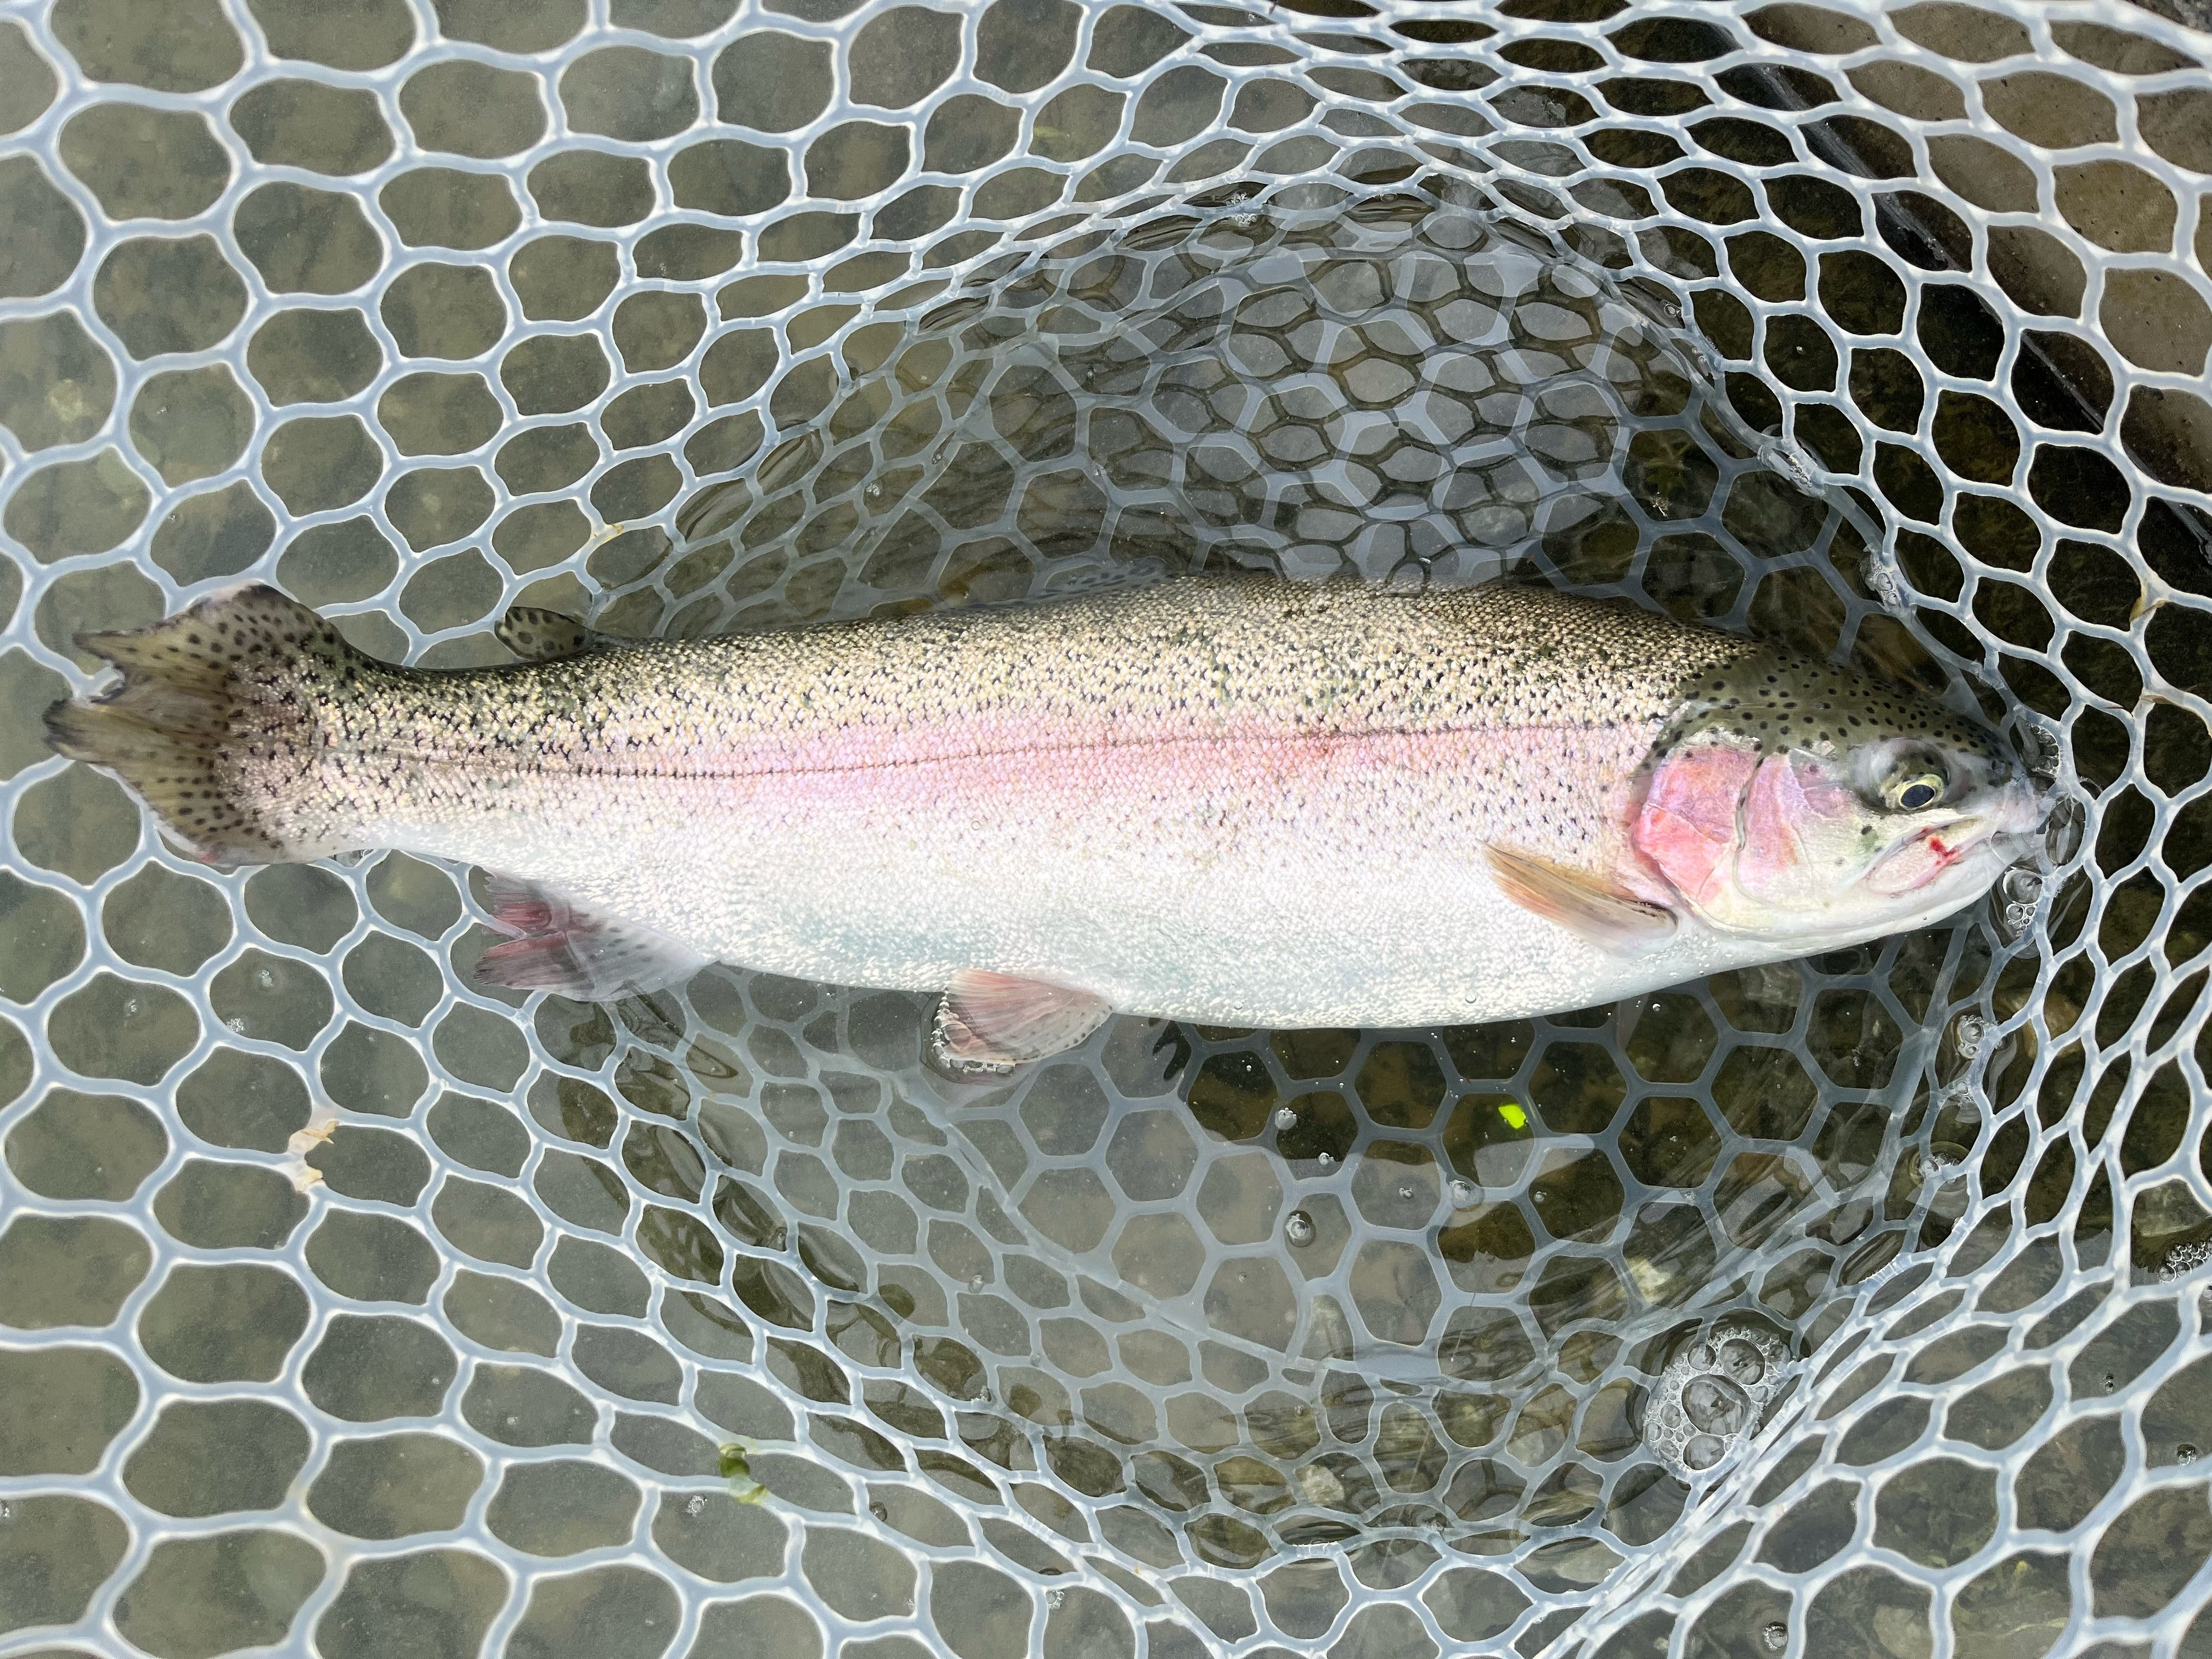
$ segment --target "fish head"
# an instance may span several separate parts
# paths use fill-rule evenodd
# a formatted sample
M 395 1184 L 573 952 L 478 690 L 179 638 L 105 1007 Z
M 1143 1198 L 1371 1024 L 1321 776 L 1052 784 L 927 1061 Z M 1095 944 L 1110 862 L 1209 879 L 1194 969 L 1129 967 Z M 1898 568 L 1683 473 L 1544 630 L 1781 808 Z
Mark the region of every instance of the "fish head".
M 2023 766 L 1987 727 L 1934 703 L 1826 663 L 1802 662 L 1761 647 L 1730 669 L 1701 677 L 1646 762 L 1630 841 L 1687 908 L 1716 931 L 1826 948 L 1925 925 L 1976 901 L 2018 857 L 2045 813 Z

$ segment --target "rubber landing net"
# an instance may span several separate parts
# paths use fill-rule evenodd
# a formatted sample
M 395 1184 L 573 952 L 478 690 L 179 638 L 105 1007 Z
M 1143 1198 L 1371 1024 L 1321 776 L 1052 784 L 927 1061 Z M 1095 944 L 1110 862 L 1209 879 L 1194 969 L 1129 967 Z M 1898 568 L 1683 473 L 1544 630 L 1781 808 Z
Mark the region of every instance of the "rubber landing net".
M 682 1656 L 1516 1655 L 2190 1656 L 2212 1653 L 2206 959 L 2212 850 L 2212 36 L 2133 5 L 1418 3 L 885 5 L 842 0 L 35 1 L 0 10 L 0 1654 Z M 2045 849 L 1983 905 L 1924 934 L 1549 1019 L 1443 1031 L 1255 1033 L 1115 1019 L 1076 1053 L 989 1086 L 948 1084 L 921 1063 L 927 1000 L 711 969 L 678 991 L 601 1006 L 480 991 L 481 878 L 404 858 L 216 872 L 179 858 L 108 780 L 45 752 L 40 711 L 95 679 L 72 634 L 149 621 L 229 580 L 271 580 L 393 659 L 485 664 L 506 605 L 550 605 L 638 637 L 1030 597 L 1227 563 L 1396 582 L 1548 580 L 1846 657 L 1996 720 L 2064 801 Z

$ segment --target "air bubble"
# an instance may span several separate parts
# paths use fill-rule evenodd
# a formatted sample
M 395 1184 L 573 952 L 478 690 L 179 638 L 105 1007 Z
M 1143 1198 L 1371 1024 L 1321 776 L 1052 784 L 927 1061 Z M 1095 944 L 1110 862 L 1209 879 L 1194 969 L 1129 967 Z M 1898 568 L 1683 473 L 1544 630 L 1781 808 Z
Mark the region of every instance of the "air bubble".
M 1296 1127 L 1299 1121 L 1298 1115 L 1295 1109 L 1287 1104 L 1278 1108 L 1273 1115 L 1273 1127 L 1279 1131 L 1288 1131 Z
M 1292 1211 L 1286 1218 L 1284 1225 L 1284 1233 L 1286 1242 L 1294 1247 L 1303 1247 L 1311 1244 L 1316 1235 L 1316 1225 L 1309 1214 L 1302 1210 Z
M 1771 1652 L 1781 1652 L 1788 1644 L 1788 1633 L 1786 1626 L 1779 1622 L 1767 1624 L 1761 1632 L 1761 1640 L 1764 1646 Z
M 1977 1128 L 1981 1120 L 1981 1107 L 1978 1095 L 1971 1084 L 1960 1081 L 1947 1087 L 1936 1097 L 1936 1104 L 1940 1112 L 1949 1115 L 1966 1129 Z
M 1703 1376 L 1692 1380 L 1682 1392 L 1682 1407 L 1690 1421 L 1701 1431 L 1725 1437 L 1732 1436 L 1742 1427 L 1749 1406 L 1741 1391 L 1718 1377 Z
M 2198 1448 L 2191 1443 L 2181 1443 L 2175 1447 L 2175 1459 L 2177 1463 L 2185 1465 L 2191 1463 L 2199 1456 Z
M 1962 1178 L 1966 1173 L 1966 1150 L 1954 1144 L 1945 1142 L 1933 1142 L 1916 1154 L 1914 1170 L 1920 1184 L 1933 1182 L 1942 1184 Z
M 2169 1251 L 2157 1274 L 2161 1282 L 2168 1282 L 2183 1277 L 2212 1261 L 2212 1241 L 2196 1241 L 2178 1245 Z
M 695 1517 L 703 1513 L 705 1507 L 705 1500 L 702 1497 L 695 1495 L 687 1500 L 684 1508 L 687 1515 Z
M 1969 1013 L 1960 1016 L 1954 1025 L 1953 1043 L 1955 1052 L 1962 1058 L 1971 1060 L 1978 1054 L 1984 1039 L 1986 1027 L 1979 1015 Z
M 1722 1460 L 1727 1449 L 1727 1443 L 1722 1438 L 1708 1432 L 1693 1436 L 1682 1449 L 1681 1460 L 1691 1470 L 1700 1472 L 1710 1470 Z
M 1755 1426 L 1784 1380 L 1787 1353 L 1779 1340 L 1765 1329 L 1747 1324 L 1722 1326 L 1707 1337 L 1691 1342 L 1666 1365 L 1652 1389 L 1644 1415 L 1644 1438 L 1649 1449 L 1680 1479 L 1706 1474 L 1718 1467 Z
M 1478 1200 L 1478 1190 L 1473 1182 L 1462 1179 L 1455 1179 L 1449 1183 L 1449 1191 L 1450 1200 L 1455 1209 L 1471 1208 Z
M 1747 1340 L 1737 1338 L 1722 1345 L 1717 1356 L 1720 1370 L 1740 1386 L 1747 1388 L 1757 1384 L 1765 1377 L 1766 1368 L 1765 1358 L 1754 1346 Z
M 1319 1153 L 1316 1161 L 1320 1167 L 1325 1170 L 1334 1168 L 1337 1162 L 1334 1155 L 1324 1150 Z
M 2027 757 L 2027 763 L 2031 776 L 2040 785 L 2046 787 L 2056 781 L 2060 770 L 2064 750 L 2063 740 L 2058 732 L 2033 720 L 2027 720 L 2021 728 L 2027 747 L 2034 751 Z

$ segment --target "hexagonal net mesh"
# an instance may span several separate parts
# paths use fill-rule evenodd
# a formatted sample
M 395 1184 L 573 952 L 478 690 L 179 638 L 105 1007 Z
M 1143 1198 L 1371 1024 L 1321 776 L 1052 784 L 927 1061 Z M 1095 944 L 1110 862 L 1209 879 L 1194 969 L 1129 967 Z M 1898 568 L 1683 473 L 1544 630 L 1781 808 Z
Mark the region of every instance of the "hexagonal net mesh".
M 2212 39 L 2125 4 L 1309 1 L 1291 5 L 863 4 L 855 0 L 20 0 L 0 16 L 0 1653 L 653 1656 L 1201 1653 L 2020 1656 L 2212 1654 L 2212 1513 L 2197 1449 L 2212 1443 L 2212 1118 L 2204 1047 L 2212 768 Z M 1447 1030 L 1248 1032 L 1116 1019 L 1076 1053 L 984 1088 L 925 1068 L 926 1000 L 717 970 L 607 1007 L 481 990 L 465 972 L 489 938 L 475 874 L 405 858 L 216 872 L 179 856 L 106 778 L 46 752 L 40 710 L 98 678 L 73 633 L 146 622 L 242 575 L 274 580 L 383 656 L 439 665 L 501 660 L 489 623 L 520 599 L 642 637 L 1025 597 L 1224 563 L 1413 583 L 1520 574 L 1850 657 L 1996 720 L 2068 800 L 2040 863 L 1927 933 L 1555 1018 Z

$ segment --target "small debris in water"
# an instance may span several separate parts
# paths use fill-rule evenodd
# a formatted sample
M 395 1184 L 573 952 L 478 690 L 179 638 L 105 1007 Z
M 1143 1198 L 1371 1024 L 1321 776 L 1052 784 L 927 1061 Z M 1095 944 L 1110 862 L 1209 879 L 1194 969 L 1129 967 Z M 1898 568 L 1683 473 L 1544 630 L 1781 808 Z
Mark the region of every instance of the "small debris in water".
M 742 1442 L 724 1443 L 718 1449 L 718 1467 L 720 1474 L 730 1484 L 733 1495 L 738 1502 L 749 1504 L 761 1503 L 768 1495 L 767 1488 L 754 1480 L 750 1474 L 747 1450 Z
M 1342 1480 L 1334 1472 L 1318 1463 L 1308 1463 L 1297 1469 L 1296 1477 L 1308 1502 L 1324 1507 L 1334 1507 L 1344 1503 L 1345 1491 Z
M 1286 1240 L 1292 1247 L 1302 1247 L 1310 1244 L 1316 1237 L 1316 1230 L 1314 1222 L 1304 1211 L 1292 1211 L 1285 1219 L 1284 1231 Z
M 1777 440 L 1761 446 L 1758 453 L 1758 459 L 1771 468 L 1784 474 L 1802 487 L 1810 489 L 1817 480 L 1817 472 L 1808 459 L 1794 445 Z

